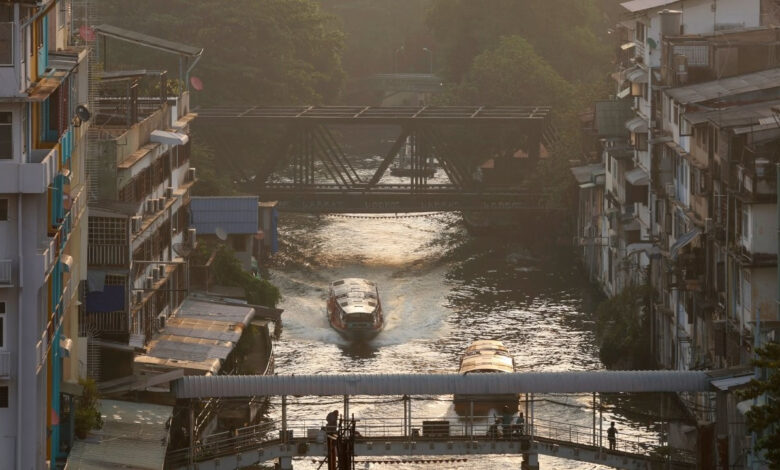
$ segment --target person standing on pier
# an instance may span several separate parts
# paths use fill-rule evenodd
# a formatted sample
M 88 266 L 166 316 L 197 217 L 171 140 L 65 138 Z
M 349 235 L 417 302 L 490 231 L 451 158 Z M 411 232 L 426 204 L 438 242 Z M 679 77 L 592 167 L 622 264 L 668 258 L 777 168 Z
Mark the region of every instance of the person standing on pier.
M 611 450 L 615 450 L 616 446 L 616 437 L 617 431 L 615 427 L 615 423 L 611 421 L 611 424 L 607 431 L 608 438 L 609 444 L 609 449 Z

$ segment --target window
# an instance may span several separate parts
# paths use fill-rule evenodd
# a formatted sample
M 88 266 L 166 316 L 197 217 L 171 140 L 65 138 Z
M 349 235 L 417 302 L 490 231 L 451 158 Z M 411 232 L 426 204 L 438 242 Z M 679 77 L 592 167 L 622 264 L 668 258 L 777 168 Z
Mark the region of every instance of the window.
M 7 386 L 0 386 L 0 408 L 8 408 L 9 406 L 9 387 Z
M 5 336 L 5 324 L 6 302 L 0 302 L 0 350 L 5 348 L 6 343 Z
M 13 20 L 13 5 L 0 5 L 0 66 L 7 65 L 13 65 L 13 29 L 14 25 Z
M 8 219 L 8 199 L 0 199 L 0 221 L 7 221 Z
M 635 37 L 636 40 L 641 43 L 644 43 L 645 39 L 645 36 L 646 32 L 644 23 L 640 22 L 636 22 Z
M 0 112 L 0 159 L 9 159 L 13 158 L 12 151 L 12 112 Z

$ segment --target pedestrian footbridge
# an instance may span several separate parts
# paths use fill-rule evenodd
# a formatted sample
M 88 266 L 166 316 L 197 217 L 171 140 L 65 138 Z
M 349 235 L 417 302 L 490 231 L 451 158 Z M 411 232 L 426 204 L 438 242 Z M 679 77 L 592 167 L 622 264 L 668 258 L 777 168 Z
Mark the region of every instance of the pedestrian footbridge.
M 489 417 L 421 417 L 404 423 L 404 419 L 363 419 L 356 421 L 355 462 L 437 462 L 447 458 L 497 454 L 512 454 L 522 457 L 523 468 L 538 468 L 538 454 L 625 469 L 692 469 L 696 467 L 693 455 L 678 451 L 671 454 L 667 448 L 648 442 L 646 436 L 621 433 L 614 450 L 606 450 L 606 438 L 594 437 L 591 427 L 536 419 L 523 433 L 515 432 L 506 437 L 491 431 Z M 237 468 L 274 461 L 282 462 L 282 468 L 292 468 L 292 458 L 323 460 L 327 454 L 327 437 L 324 431 L 325 422 L 316 420 L 291 420 L 285 424 L 280 421 L 264 423 L 214 435 L 188 449 L 170 452 L 168 456 L 168 468 L 192 468 L 202 470 Z
M 282 419 L 209 436 L 201 440 L 191 434 L 189 448 L 172 451 L 168 456 L 168 468 L 193 468 L 205 470 L 243 467 L 273 460 L 278 461 L 282 469 L 291 469 L 293 458 L 326 459 L 335 436 L 324 433 L 325 422 L 320 420 L 287 420 L 287 396 L 344 396 L 344 416 L 349 416 L 349 397 L 357 395 L 402 395 L 404 405 L 403 418 L 359 416 L 357 420 L 341 423 L 340 430 L 350 429 L 350 448 L 355 461 L 374 461 L 391 458 L 397 461 L 433 461 L 455 457 L 503 454 L 522 456 L 522 469 L 539 469 L 538 456 L 544 455 L 626 469 L 696 468 L 694 455 L 662 446 L 652 437 L 620 430 L 614 450 L 607 449 L 606 430 L 596 426 L 595 399 L 597 392 L 706 392 L 712 390 L 710 376 L 704 371 L 583 371 L 461 375 L 449 374 L 428 374 L 184 377 L 174 383 L 173 391 L 177 398 L 192 400 L 213 397 L 282 396 Z M 467 416 L 411 417 L 410 395 L 482 395 L 515 393 L 526 398 L 525 429 L 497 429 L 493 418 L 473 415 L 473 404 Z M 594 393 L 593 427 L 552 421 L 536 416 L 533 409 L 533 393 Z

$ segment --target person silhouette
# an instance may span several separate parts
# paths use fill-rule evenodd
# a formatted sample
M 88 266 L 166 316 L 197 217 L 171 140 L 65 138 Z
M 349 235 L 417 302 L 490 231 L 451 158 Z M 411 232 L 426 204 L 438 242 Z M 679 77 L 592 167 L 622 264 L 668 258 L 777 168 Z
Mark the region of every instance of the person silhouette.
M 615 427 L 615 423 L 611 421 L 611 424 L 607 431 L 608 438 L 609 444 L 609 449 L 611 450 L 615 450 L 616 446 L 616 437 L 617 431 Z

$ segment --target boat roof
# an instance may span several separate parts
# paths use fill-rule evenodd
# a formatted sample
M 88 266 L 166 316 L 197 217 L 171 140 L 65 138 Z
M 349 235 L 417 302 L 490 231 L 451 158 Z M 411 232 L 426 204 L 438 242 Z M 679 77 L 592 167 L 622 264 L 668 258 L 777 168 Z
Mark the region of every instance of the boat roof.
M 331 284 L 331 288 L 336 299 L 340 307 L 346 314 L 357 313 L 370 313 L 374 311 L 378 304 L 378 293 L 376 283 L 372 281 L 360 278 L 347 278 L 334 281 Z
M 463 374 L 478 371 L 514 372 L 514 361 L 506 347 L 500 341 L 488 340 L 479 340 L 473 342 L 466 350 L 461 361 L 459 372 Z

